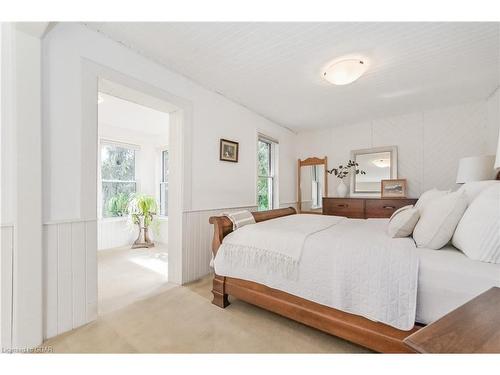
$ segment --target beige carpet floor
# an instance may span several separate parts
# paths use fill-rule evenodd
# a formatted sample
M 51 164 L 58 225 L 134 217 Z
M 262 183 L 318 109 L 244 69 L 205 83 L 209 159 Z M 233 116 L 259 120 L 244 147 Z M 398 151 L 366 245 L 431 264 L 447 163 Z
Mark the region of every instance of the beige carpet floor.
M 176 286 L 167 282 L 168 262 L 167 245 L 158 244 L 152 248 L 131 249 L 130 246 L 98 251 L 98 310 L 99 316 L 120 309 L 137 301 L 158 294 Z
M 52 347 L 55 353 L 67 352 L 72 353 L 361 353 L 367 350 L 343 340 L 326 334 L 293 321 L 238 300 L 231 300 L 232 304 L 223 310 L 211 304 L 211 276 L 198 281 L 184 286 L 175 287 L 99 317 L 97 321 L 47 341 L 43 345 Z

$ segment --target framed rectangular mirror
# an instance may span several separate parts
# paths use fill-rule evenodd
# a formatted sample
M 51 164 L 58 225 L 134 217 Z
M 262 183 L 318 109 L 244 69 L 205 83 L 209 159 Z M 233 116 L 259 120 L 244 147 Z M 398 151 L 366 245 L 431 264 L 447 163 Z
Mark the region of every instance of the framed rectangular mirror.
M 313 157 L 302 160 L 298 159 L 298 211 L 304 213 L 322 213 L 322 198 L 327 196 L 327 158 L 317 158 Z
M 366 149 L 356 150 L 351 151 L 351 159 L 359 164 L 359 169 L 365 171 L 367 174 L 353 174 L 351 178 L 350 190 L 351 196 L 379 196 L 381 193 L 381 180 L 394 179 L 398 178 L 397 171 L 397 146 L 382 147 Z

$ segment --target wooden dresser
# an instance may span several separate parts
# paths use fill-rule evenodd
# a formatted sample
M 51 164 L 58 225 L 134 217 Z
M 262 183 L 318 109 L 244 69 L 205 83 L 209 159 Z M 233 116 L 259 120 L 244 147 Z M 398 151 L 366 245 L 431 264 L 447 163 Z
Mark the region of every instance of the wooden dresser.
M 418 199 L 406 198 L 331 198 L 327 198 L 323 198 L 323 214 L 327 215 L 344 216 L 350 218 L 389 218 L 393 212 L 402 207 L 408 205 L 414 205 Z

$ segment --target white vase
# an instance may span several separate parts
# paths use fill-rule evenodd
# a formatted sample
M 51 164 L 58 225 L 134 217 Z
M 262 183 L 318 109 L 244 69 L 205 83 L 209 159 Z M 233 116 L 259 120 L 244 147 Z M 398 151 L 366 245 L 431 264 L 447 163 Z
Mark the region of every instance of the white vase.
M 337 192 L 338 196 L 343 198 L 347 196 L 347 192 L 348 190 L 346 185 L 343 180 L 344 179 L 340 179 L 340 182 L 338 186 L 337 187 Z

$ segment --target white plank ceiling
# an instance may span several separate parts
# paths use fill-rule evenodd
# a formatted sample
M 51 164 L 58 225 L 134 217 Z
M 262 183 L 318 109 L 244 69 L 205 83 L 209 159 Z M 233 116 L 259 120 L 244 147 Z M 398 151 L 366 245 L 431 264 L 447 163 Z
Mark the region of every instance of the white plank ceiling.
M 329 127 L 483 99 L 489 96 L 500 83 L 500 23 L 91 23 L 87 26 L 113 39 L 212 90 L 217 92 L 282 125 L 298 131 Z M 359 55 L 368 58 L 370 67 L 367 73 L 352 85 L 334 86 L 321 79 L 321 70 L 327 62 L 345 55 Z

